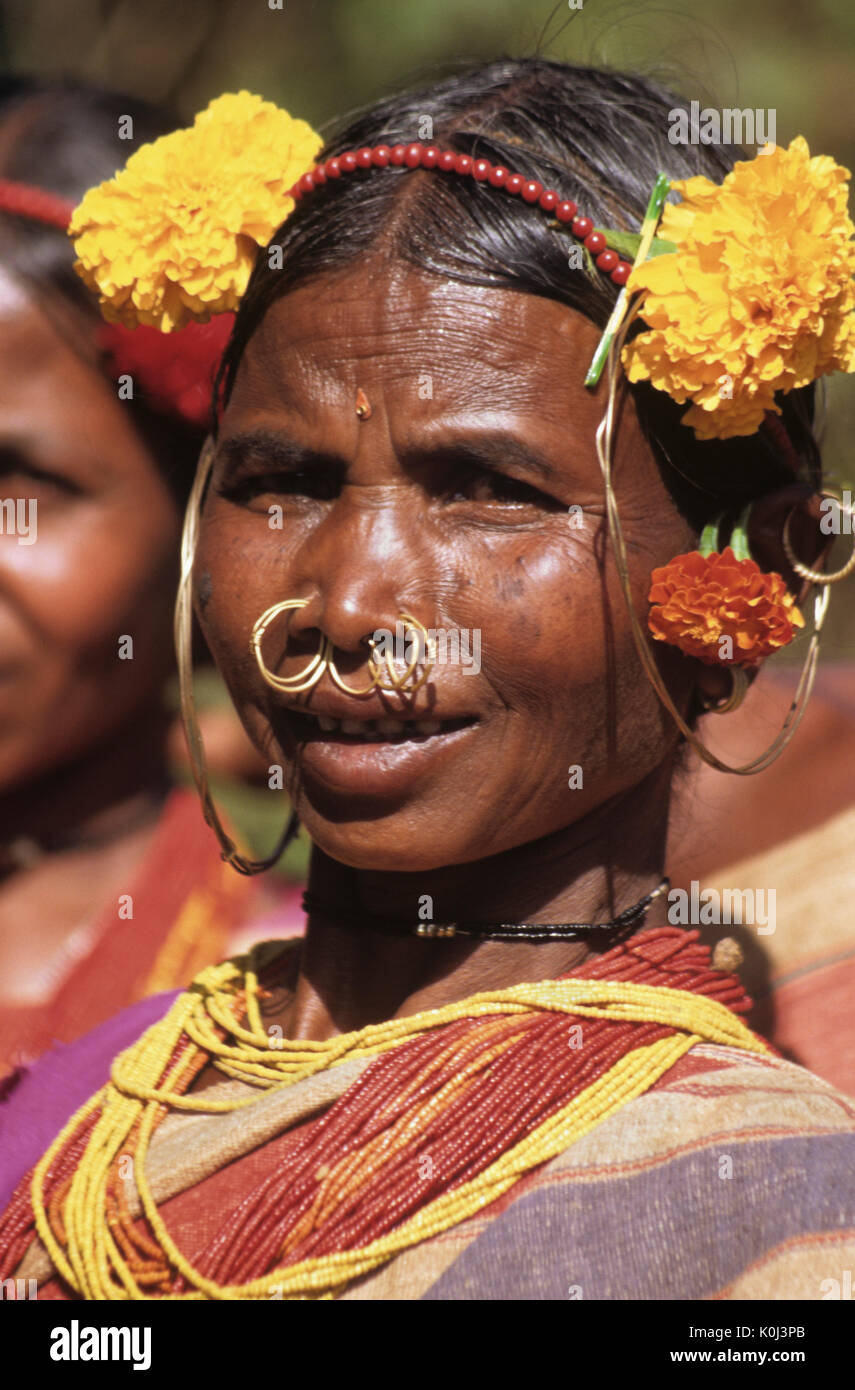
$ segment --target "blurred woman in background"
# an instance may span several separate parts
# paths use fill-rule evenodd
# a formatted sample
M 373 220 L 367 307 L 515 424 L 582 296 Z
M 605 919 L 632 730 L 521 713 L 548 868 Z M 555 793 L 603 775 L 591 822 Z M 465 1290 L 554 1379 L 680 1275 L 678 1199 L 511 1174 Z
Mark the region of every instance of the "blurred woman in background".
M 65 213 L 89 185 L 110 176 L 136 146 L 170 129 L 175 122 L 135 99 L 69 86 L 45 86 L 23 81 L 5 85 L 0 96 L 0 645 L 0 1075 L 29 1062 L 53 1042 L 67 1042 L 142 996 L 185 982 L 203 965 L 234 950 L 240 924 L 271 903 L 252 881 L 235 876 L 221 861 L 193 796 L 172 784 L 167 753 L 172 716 L 164 696 L 172 668 L 171 628 L 181 517 L 207 422 L 214 371 L 228 323 L 194 328 L 180 345 L 152 331 L 134 334 L 104 326 L 73 268 L 73 251 L 62 226 Z M 133 399 L 122 399 L 116 378 L 126 372 L 133 380 Z

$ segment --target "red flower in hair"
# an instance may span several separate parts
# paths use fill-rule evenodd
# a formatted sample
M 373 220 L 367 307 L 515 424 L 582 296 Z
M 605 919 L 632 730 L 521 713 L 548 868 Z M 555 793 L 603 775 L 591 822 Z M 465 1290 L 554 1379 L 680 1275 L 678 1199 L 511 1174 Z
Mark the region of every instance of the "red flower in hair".
M 231 332 L 235 316 L 227 312 L 204 324 L 192 323 L 180 330 L 167 334 L 150 327 L 141 326 L 133 330 L 114 325 L 103 325 L 99 332 L 101 344 L 109 355 L 112 368 L 116 375 L 129 374 L 152 407 L 168 414 L 178 415 L 192 425 L 204 430 L 210 424 L 212 395 L 217 368 Z

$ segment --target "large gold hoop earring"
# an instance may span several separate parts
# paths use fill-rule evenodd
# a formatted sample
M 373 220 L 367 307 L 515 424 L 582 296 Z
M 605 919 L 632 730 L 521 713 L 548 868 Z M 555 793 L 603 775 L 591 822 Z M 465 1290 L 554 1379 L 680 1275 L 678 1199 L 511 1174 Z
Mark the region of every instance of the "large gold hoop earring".
M 743 667 L 729 667 L 732 682 L 730 694 L 719 700 L 702 700 L 703 709 L 705 713 L 727 714 L 739 708 L 745 699 L 749 686 L 748 677 Z
M 320 680 L 328 663 L 328 640 L 322 635 L 319 649 L 302 671 L 291 677 L 279 676 L 270 671 L 265 662 L 262 651 L 262 642 L 266 631 L 272 621 L 282 612 L 306 607 L 310 600 L 304 598 L 285 600 L 272 605 L 260 615 L 253 627 L 250 639 L 250 649 L 254 656 L 263 679 L 273 689 L 284 692 L 296 693 L 310 689 Z
M 804 714 L 815 678 L 819 655 L 820 637 L 827 611 L 831 591 L 826 585 L 815 598 L 813 629 L 805 656 L 796 692 L 778 735 L 760 755 L 741 765 L 731 765 L 714 754 L 689 726 L 676 706 L 661 676 L 648 640 L 635 612 L 627 554 L 611 475 L 620 353 L 630 326 L 639 311 L 637 302 L 629 311 L 613 335 L 607 356 L 608 392 L 605 412 L 596 432 L 596 449 L 604 482 L 608 530 L 636 649 L 643 668 L 660 700 L 672 717 L 678 729 L 706 763 L 720 771 L 744 776 L 759 773 L 772 764 L 791 740 Z M 640 247 L 636 263 L 643 257 Z
M 192 773 L 206 821 L 216 836 L 221 849 L 221 857 L 239 873 L 249 876 L 261 873 L 276 863 L 299 829 L 297 813 L 293 810 L 273 854 L 262 860 L 252 860 L 242 854 L 221 823 L 210 792 L 207 765 L 195 703 L 192 664 L 192 580 L 198 534 L 200 505 L 213 467 L 214 443 L 209 437 L 203 446 L 184 518 L 181 545 L 181 570 L 174 613 L 174 635 L 180 694 L 180 708 Z
M 855 540 L 854 538 L 852 552 L 846 564 L 838 570 L 830 573 L 815 570 L 805 565 L 795 555 L 789 533 L 790 521 L 797 508 L 793 507 L 788 513 L 782 529 L 782 544 L 789 563 L 796 574 L 816 585 L 825 586 L 836 583 L 848 577 L 855 569 Z M 826 489 L 819 489 L 819 495 L 838 503 L 841 511 L 845 511 L 852 519 L 853 509 L 844 505 L 842 499 L 835 493 Z

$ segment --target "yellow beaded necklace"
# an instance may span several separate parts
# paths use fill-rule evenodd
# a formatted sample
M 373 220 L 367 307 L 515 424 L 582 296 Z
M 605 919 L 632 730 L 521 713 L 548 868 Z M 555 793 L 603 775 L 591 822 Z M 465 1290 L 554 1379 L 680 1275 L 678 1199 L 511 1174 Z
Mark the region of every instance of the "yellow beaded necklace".
M 526 1172 L 561 1153 L 594 1126 L 649 1089 L 690 1048 L 703 1040 L 765 1054 L 770 1050 L 725 1005 L 685 990 L 605 980 L 567 978 L 484 992 L 437 1009 L 373 1025 L 323 1041 L 271 1039 L 263 1027 L 259 1006 L 258 961 L 254 954 L 206 969 L 175 1002 L 165 1017 L 114 1062 L 110 1081 L 72 1118 L 33 1170 L 32 1199 L 37 1229 L 58 1273 L 83 1298 L 105 1300 L 150 1298 L 113 1235 L 108 1213 L 110 1180 L 117 1159 L 135 1134 L 134 1174 L 145 1218 L 163 1256 L 185 1279 L 191 1291 L 165 1296 L 181 1299 L 329 1298 L 399 1253 L 462 1222 L 502 1195 Z M 159 1212 L 146 1177 L 146 1155 L 153 1130 L 168 1111 L 228 1112 L 256 1103 L 255 1096 L 231 1101 L 181 1093 L 202 1061 L 209 1059 L 220 1072 L 264 1090 L 280 1089 L 351 1059 L 376 1057 L 410 1039 L 460 1019 L 530 1013 L 546 1010 L 587 1018 L 662 1024 L 677 1034 L 634 1049 L 476 1177 L 435 1198 L 385 1236 L 361 1247 L 303 1260 L 242 1284 L 222 1285 L 201 1275 L 177 1248 Z M 45 1180 L 53 1163 L 84 1120 L 101 1109 L 62 1202 L 62 1242 L 54 1229 L 45 1200 Z M 191 1044 L 170 1063 L 182 1038 Z M 245 1012 L 248 1026 L 237 1021 Z

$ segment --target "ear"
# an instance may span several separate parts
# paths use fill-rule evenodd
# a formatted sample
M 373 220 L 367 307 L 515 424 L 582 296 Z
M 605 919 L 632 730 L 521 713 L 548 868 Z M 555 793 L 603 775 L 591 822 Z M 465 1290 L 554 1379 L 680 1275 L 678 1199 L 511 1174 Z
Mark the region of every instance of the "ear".
M 806 598 L 810 583 L 794 572 L 787 558 L 783 545 L 783 529 L 788 515 L 792 512 L 789 529 L 789 537 L 795 555 L 806 565 L 813 568 L 820 567 L 835 538 L 824 534 L 820 528 L 822 499 L 808 483 L 795 483 L 762 497 L 752 506 L 748 528 L 748 537 L 751 553 L 763 570 L 780 572 L 799 605 Z

